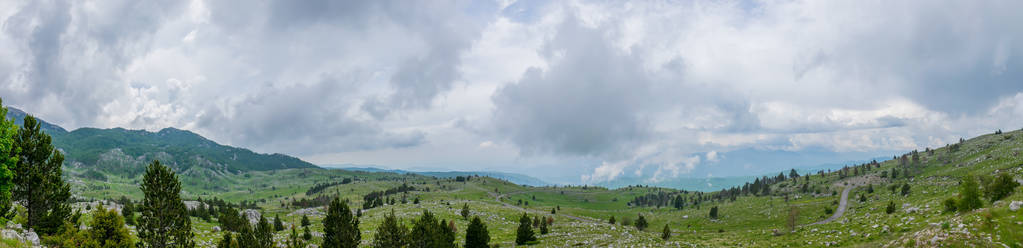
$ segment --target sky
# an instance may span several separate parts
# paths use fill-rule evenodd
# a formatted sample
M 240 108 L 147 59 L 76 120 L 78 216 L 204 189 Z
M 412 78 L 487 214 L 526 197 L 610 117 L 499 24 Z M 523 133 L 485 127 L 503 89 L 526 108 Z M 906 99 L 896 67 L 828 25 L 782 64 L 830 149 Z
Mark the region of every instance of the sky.
M 631 175 L 653 182 L 676 178 L 739 175 L 761 171 L 755 158 L 766 158 L 765 164 L 784 164 L 789 159 L 817 155 L 814 163 L 841 163 L 855 157 L 869 158 L 933 147 L 1000 129 L 1023 129 L 1023 7 L 1023 1 L 843 1 L 546 1 L 524 0 L 339 1 L 197 0 L 169 1 L 41 1 L 0 1 L 0 95 L 5 103 L 69 129 L 87 127 L 159 130 L 168 126 L 190 130 L 223 144 L 249 148 L 257 152 L 289 154 L 317 164 L 358 164 L 400 169 L 489 170 L 521 173 L 560 183 L 601 183 Z M 719 165 L 728 159 L 747 161 L 742 170 Z

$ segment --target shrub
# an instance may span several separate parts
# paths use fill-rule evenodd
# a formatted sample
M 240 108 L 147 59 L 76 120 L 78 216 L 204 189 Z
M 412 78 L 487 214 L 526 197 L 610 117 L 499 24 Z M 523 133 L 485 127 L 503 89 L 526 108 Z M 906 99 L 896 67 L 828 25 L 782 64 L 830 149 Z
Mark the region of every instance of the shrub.
M 995 179 L 988 183 L 985 189 L 985 196 L 990 199 L 991 203 L 1002 199 L 1012 194 L 1019 185 L 1009 174 L 1003 172 L 998 174 Z
M 955 198 L 949 198 L 943 201 L 944 210 L 947 212 L 954 212 L 957 210 L 957 206 L 958 204 Z
M 885 210 L 886 215 L 887 214 L 891 214 L 895 212 L 896 208 L 896 206 L 894 202 L 892 201 L 890 201 Z
M 966 176 L 960 184 L 961 188 L 959 204 L 957 210 L 963 212 L 970 211 L 981 207 L 982 203 L 980 199 L 980 195 L 977 180 L 972 176 Z

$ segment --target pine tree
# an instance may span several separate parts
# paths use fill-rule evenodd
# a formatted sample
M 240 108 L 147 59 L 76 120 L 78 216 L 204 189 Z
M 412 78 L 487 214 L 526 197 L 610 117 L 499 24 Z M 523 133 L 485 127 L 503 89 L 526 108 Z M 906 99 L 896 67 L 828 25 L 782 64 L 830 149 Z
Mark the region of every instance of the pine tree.
M 464 219 L 468 220 L 469 214 L 470 216 L 470 211 L 468 205 L 466 204 L 468 203 L 464 204 L 462 209 L 461 211 L 461 215 L 462 215 Z
M 274 231 L 276 232 L 283 231 L 285 228 L 281 220 L 280 219 L 278 214 L 275 214 L 274 221 Z
M 448 247 L 455 248 L 455 232 L 456 232 L 453 219 L 450 223 L 443 220 L 437 225 L 438 235 L 436 239 L 438 246 L 435 247 Z
M 223 231 L 224 235 L 219 243 L 218 241 L 217 248 L 240 248 L 238 242 L 232 238 L 233 235 L 228 231 Z
M 542 219 L 540 221 L 540 234 L 543 235 L 547 234 L 549 231 L 549 227 L 547 221 L 546 221 Z
M 138 234 L 142 247 L 149 248 L 180 247 L 189 248 L 194 247 L 193 235 L 191 229 L 191 222 L 185 205 L 180 197 L 181 184 L 175 173 L 165 166 L 161 165 L 159 161 L 155 161 L 147 167 L 141 187 L 144 197 L 139 209 L 140 215 L 138 220 Z
M 399 248 L 404 247 L 408 244 L 406 236 L 409 230 L 403 225 L 399 224 L 399 221 L 395 215 L 392 208 L 390 214 L 385 215 L 383 222 L 377 230 L 373 243 L 373 247 L 382 248 Z
M 423 213 L 419 219 L 415 221 L 409 237 L 417 237 L 409 240 L 409 247 L 418 248 L 449 247 L 454 247 L 453 238 L 453 232 L 451 235 L 451 241 L 448 241 L 447 231 L 443 230 L 446 229 L 451 230 L 442 222 L 438 222 L 432 213 L 426 210 Z
M 15 176 L 13 172 L 16 168 L 20 150 L 15 140 L 18 130 L 14 122 L 6 118 L 8 111 L 6 107 L 2 107 L 2 99 L 0 99 L 0 129 L 0 218 L 5 219 L 10 219 L 15 213 L 12 208 L 13 196 L 12 192 L 15 188 Z
M 126 224 L 131 225 L 135 225 L 134 211 L 134 207 L 132 203 L 128 202 L 122 206 L 121 213 L 123 217 Z
M 711 219 L 717 219 L 718 217 L 718 208 L 719 207 L 715 206 L 710 209 L 709 215 Z
M 86 231 L 87 241 L 86 247 L 132 247 L 134 244 L 125 226 L 123 219 L 114 209 L 107 210 L 101 206 L 93 211 L 91 221 L 89 225 L 90 228 Z
M 649 224 L 648 223 L 646 219 L 643 215 L 639 215 L 638 218 L 635 223 L 636 228 L 641 231 L 648 227 Z
M 256 225 L 254 234 L 257 244 L 257 248 L 270 248 L 274 247 L 273 236 L 274 233 L 273 228 L 265 216 L 261 215 L 259 220 Z
M 312 235 L 308 227 L 309 226 L 305 226 L 304 228 L 303 226 L 303 233 L 302 237 L 305 241 L 309 241 L 312 239 Z
M 890 201 L 888 205 L 886 207 L 886 211 L 885 209 L 886 214 L 890 214 L 894 213 L 896 209 L 896 205 L 895 204 L 893 201 Z
M 253 231 L 248 222 L 244 222 L 239 228 L 238 241 L 238 247 L 249 248 L 259 247 L 259 243 L 254 232 Z
M 353 214 L 347 203 L 342 203 L 340 199 L 336 198 L 329 205 L 327 215 L 323 221 L 324 229 L 324 239 L 321 247 L 328 248 L 354 248 L 359 245 L 361 238 L 361 234 L 359 230 L 359 220 Z
M 478 216 L 473 218 L 466 230 L 465 244 L 464 248 L 489 248 L 490 237 L 486 225 L 482 222 Z
M 664 227 L 664 229 L 663 227 L 661 238 L 666 241 L 670 239 L 671 235 L 671 231 L 668 225 L 666 223 Z
M 71 215 L 70 200 L 70 185 L 62 180 L 62 166 L 64 158 L 63 154 L 52 146 L 50 136 L 41 131 L 41 124 L 33 116 L 25 116 L 23 126 L 14 137 L 14 143 L 20 150 L 15 168 L 13 178 L 15 184 L 13 194 L 13 199 L 23 201 L 27 211 L 27 226 L 43 234 L 54 234 L 61 228 L 67 218 Z
M 524 212 L 520 219 L 520 223 L 517 229 L 516 236 L 516 241 L 515 241 L 517 245 L 523 245 L 529 242 L 535 241 L 536 238 L 532 229 L 531 219 Z
M 613 217 L 612 215 L 609 219 L 608 223 L 612 225 L 614 225 L 616 222 L 614 215 Z
M 306 245 L 305 241 L 300 238 L 298 234 L 297 230 L 293 224 L 290 229 L 291 229 L 291 234 L 289 235 L 288 240 L 286 246 L 288 248 L 304 248 L 307 246 Z
M 302 227 L 306 227 L 310 225 L 311 224 L 310 220 L 309 220 L 307 215 L 303 214 L 301 221 L 301 225 Z

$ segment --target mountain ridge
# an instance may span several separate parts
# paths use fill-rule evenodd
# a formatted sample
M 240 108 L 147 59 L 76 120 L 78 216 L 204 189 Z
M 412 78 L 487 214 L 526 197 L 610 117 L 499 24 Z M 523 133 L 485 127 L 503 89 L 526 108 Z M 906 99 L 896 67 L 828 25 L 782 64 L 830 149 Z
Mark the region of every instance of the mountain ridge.
M 194 168 L 200 168 L 218 171 L 236 173 L 244 171 L 257 171 L 299 168 L 320 168 L 312 164 L 291 156 L 277 153 L 267 154 L 257 153 L 248 149 L 223 145 L 190 131 L 170 127 L 154 132 L 143 130 L 132 130 L 119 127 L 106 129 L 86 127 L 69 131 L 59 126 L 37 118 L 43 130 L 53 138 L 53 144 L 65 154 L 65 166 L 75 169 L 96 170 L 111 174 L 133 177 L 144 171 L 145 165 L 155 159 L 180 171 L 188 171 Z M 19 127 L 27 113 L 16 108 L 8 107 L 8 118 L 13 118 Z

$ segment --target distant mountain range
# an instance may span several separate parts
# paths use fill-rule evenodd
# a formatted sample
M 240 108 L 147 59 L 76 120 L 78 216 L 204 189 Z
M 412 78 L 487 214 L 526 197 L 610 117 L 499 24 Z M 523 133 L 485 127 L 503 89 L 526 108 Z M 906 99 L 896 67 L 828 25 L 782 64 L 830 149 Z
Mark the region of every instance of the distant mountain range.
M 166 128 L 157 132 L 151 132 L 142 130 L 82 128 L 71 131 L 37 118 L 44 132 L 52 136 L 54 146 L 63 151 L 65 158 L 65 166 L 88 171 L 98 171 L 109 174 L 133 177 L 145 172 L 145 165 L 156 159 L 185 174 L 194 174 L 213 175 L 227 172 L 256 171 L 295 168 L 319 168 L 314 165 L 291 156 L 280 154 L 262 154 L 253 152 L 247 149 L 222 145 L 189 131 L 172 128 Z M 26 113 L 13 107 L 9 107 L 7 118 L 14 119 L 16 124 L 21 126 Z
M 542 180 L 529 176 L 521 174 L 501 172 L 477 171 L 449 171 L 445 172 L 427 171 L 413 171 L 393 169 L 385 169 L 369 166 L 363 166 L 348 164 L 342 165 L 324 165 L 323 168 L 334 169 L 339 169 L 352 171 L 373 172 L 393 173 L 404 174 L 413 174 L 443 178 L 453 178 L 459 176 L 485 176 L 505 180 L 516 184 L 534 186 L 546 186 L 551 184 Z

